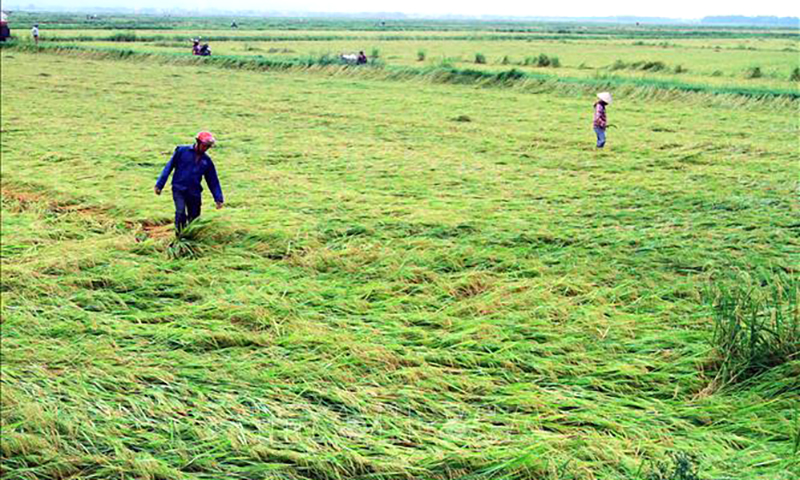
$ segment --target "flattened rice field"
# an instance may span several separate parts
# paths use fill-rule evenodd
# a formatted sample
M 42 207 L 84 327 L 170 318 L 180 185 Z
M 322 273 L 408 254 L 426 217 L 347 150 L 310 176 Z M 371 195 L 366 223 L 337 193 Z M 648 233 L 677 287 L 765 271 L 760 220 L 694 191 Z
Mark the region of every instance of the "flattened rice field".
M 591 90 L 542 91 L 378 79 L 346 69 L 253 71 L 2 49 L 2 478 L 97 479 L 618 479 L 657 478 L 659 466 L 687 460 L 703 479 L 790 480 L 800 475 L 800 357 L 795 353 L 746 380 L 720 381 L 709 292 L 712 285 L 797 276 L 800 254 L 798 222 L 798 109 L 795 101 L 628 91 L 614 98 L 607 150 L 594 149 Z M 215 211 L 208 195 L 192 258 L 170 255 L 172 204 L 168 192 L 156 198 L 152 185 L 173 149 L 203 128 L 213 131 L 220 142 L 212 152 L 226 197 L 226 209 Z

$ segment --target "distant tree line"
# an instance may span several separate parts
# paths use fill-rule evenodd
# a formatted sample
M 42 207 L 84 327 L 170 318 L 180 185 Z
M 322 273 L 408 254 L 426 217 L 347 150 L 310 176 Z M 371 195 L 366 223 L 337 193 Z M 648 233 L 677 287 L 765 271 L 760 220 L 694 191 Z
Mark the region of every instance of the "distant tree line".
M 800 18 L 796 17 L 756 16 L 758 17 L 738 16 L 708 16 L 701 19 L 701 24 L 712 25 L 746 25 L 771 26 L 800 27 Z

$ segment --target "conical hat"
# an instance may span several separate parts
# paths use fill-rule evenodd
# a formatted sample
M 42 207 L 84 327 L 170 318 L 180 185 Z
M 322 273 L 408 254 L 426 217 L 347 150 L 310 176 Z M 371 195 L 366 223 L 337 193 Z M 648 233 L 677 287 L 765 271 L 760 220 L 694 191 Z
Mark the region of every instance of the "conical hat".
M 597 94 L 597 98 L 610 105 L 612 102 L 612 95 L 608 92 L 602 92 Z

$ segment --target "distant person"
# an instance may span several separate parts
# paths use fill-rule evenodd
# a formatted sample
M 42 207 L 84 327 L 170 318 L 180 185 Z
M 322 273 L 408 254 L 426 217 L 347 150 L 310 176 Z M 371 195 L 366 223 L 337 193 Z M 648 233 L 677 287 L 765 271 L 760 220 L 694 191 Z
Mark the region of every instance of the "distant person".
M 155 185 L 155 194 L 160 195 L 170 175 L 174 171 L 172 182 L 172 193 L 176 211 L 175 216 L 175 223 L 176 231 L 180 232 L 187 224 L 200 216 L 202 199 L 202 190 L 201 181 L 204 177 L 218 209 L 222 209 L 224 200 L 220 184 L 212 159 L 205 152 L 215 144 L 214 136 L 209 132 L 204 131 L 197 134 L 194 145 L 184 145 L 176 147 L 175 151 L 163 170 Z
M 210 48 L 208 44 L 201 44 L 201 38 L 193 39 L 192 40 L 193 43 L 192 50 L 193 55 L 202 56 L 210 56 L 211 52 Z
M 368 60 L 366 55 L 365 55 L 364 51 L 359 51 L 359 52 L 356 63 L 360 65 L 365 64 L 366 64 Z
M 612 95 L 608 92 L 602 92 L 597 94 L 597 101 L 594 105 L 594 116 L 593 125 L 597 138 L 596 148 L 603 148 L 606 142 L 606 130 L 608 126 L 606 111 L 606 107 L 612 103 Z
M 31 30 L 31 34 L 36 46 L 38 46 L 39 38 L 39 31 L 38 24 L 34 24 Z
M 236 21 L 233 21 L 231 24 L 231 29 L 238 29 L 238 26 Z
M 8 20 L 7 16 L 5 12 L 0 11 L 0 41 L 6 41 L 10 36 L 10 29 L 8 26 Z

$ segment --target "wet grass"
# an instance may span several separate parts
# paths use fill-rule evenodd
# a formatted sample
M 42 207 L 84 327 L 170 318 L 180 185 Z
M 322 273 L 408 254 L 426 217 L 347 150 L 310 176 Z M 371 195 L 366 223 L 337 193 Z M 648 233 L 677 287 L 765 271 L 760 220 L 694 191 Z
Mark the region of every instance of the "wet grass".
M 798 274 L 795 104 L 718 102 L 701 94 L 683 98 L 615 94 L 607 151 L 593 149 L 592 92 L 512 89 L 277 70 L 264 72 L 26 53 L 2 50 L 2 465 L 7 478 L 480 479 L 622 479 L 695 474 L 702 478 L 793 479 L 800 470 L 797 454 L 798 359 L 791 351 L 785 360 L 720 389 L 714 315 L 704 296 L 711 281 L 732 270 Z M 172 149 L 206 127 L 220 142 L 212 152 L 228 202 L 225 210 L 203 212 L 202 255 L 170 256 L 172 202 L 152 194 L 152 185 Z

